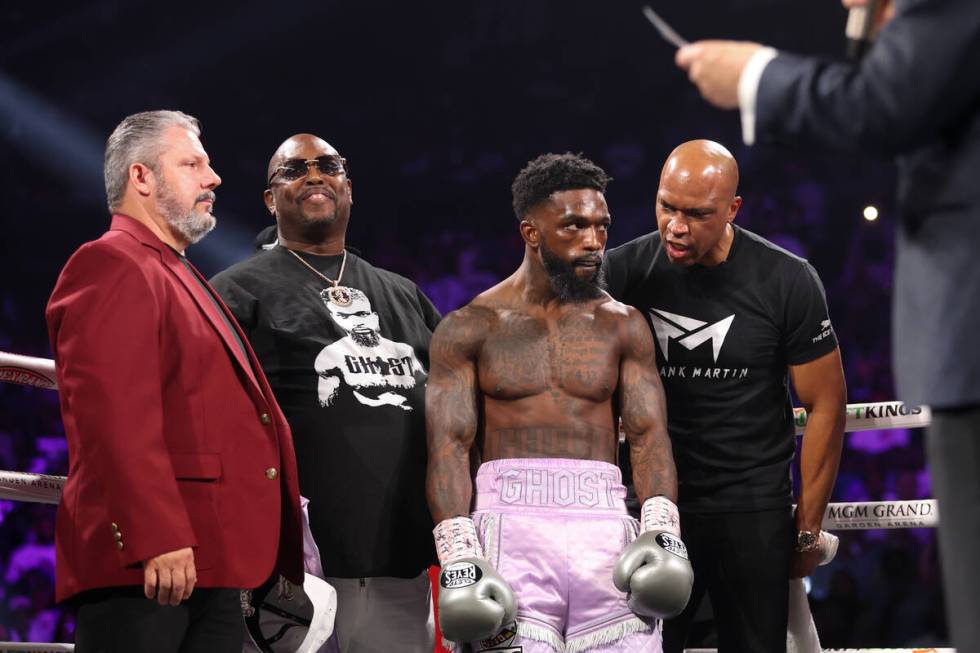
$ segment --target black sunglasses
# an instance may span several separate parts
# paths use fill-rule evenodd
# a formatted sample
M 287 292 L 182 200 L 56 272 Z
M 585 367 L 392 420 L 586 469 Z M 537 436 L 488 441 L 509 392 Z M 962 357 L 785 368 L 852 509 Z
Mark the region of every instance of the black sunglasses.
M 348 173 L 347 161 L 342 156 L 330 154 L 307 160 L 299 159 L 290 159 L 286 160 L 274 170 L 269 179 L 270 185 L 277 176 L 283 181 L 290 182 L 306 177 L 309 173 L 310 166 L 315 166 L 321 174 L 336 176 L 342 173 Z

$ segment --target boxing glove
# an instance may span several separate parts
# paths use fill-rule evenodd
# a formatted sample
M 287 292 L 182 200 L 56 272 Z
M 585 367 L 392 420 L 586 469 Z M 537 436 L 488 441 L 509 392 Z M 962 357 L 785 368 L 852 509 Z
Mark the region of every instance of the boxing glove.
M 436 525 L 434 531 L 437 553 L 442 567 L 438 601 L 440 627 L 445 638 L 457 642 L 467 642 L 489 638 L 498 632 L 502 626 L 513 621 L 516 615 L 517 603 L 511 588 L 483 556 L 482 548 L 477 537 L 474 523 L 470 518 L 458 517 L 445 520 Z
M 622 553 L 614 569 L 614 584 L 620 591 L 627 592 L 629 606 L 637 615 L 665 619 L 675 616 L 683 610 L 689 600 L 693 584 L 693 571 L 687 556 L 686 548 L 681 540 L 669 533 L 661 531 L 648 531 L 639 535 Z
M 640 616 L 664 619 L 675 616 L 683 610 L 689 600 L 693 584 L 693 570 L 689 562 L 686 548 L 679 536 L 679 520 L 676 506 L 666 498 L 657 496 L 647 500 L 644 504 L 641 519 L 641 533 L 622 553 L 614 569 L 613 580 L 617 589 L 628 594 L 628 604 L 632 611 Z
M 449 564 L 441 570 L 438 605 L 440 626 L 444 637 L 454 642 L 467 642 L 489 638 L 498 632 L 503 625 L 513 621 L 516 614 L 516 600 L 510 587 L 486 560 L 478 558 L 464 558 Z

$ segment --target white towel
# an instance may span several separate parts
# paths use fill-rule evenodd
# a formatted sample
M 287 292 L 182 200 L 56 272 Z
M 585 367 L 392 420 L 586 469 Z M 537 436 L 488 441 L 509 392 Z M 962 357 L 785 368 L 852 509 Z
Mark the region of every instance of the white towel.
M 787 653 L 822 653 L 822 649 L 813 619 L 810 611 L 803 579 L 790 579 L 789 584 L 789 613 L 787 639 Z M 820 549 L 822 554 L 819 565 L 827 565 L 836 555 L 839 544 L 839 538 L 823 530 L 820 535 Z

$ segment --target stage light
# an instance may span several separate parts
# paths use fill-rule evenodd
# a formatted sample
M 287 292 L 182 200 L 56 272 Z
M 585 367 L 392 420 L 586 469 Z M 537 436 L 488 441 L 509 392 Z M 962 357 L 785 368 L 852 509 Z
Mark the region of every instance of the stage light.
M 879 214 L 878 210 L 874 205 L 869 205 L 864 208 L 863 213 L 863 217 L 868 221 L 874 221 L 878 218 Z

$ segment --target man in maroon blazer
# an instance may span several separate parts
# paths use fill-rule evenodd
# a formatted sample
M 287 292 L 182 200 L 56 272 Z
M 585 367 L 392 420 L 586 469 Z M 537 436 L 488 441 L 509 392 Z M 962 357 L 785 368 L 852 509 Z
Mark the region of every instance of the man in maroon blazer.
M 238 589 L 256 587 L 277 571 L 298 585 L 303 581 L 301 517 L 292 437 L 258 362 L 234 319 L 206 281 L 184 257 L 184 250 L 213 228 L 214 189 L 220 183 L 199 140 L 200 128 L 195 118 L 173 111 L 154 111 L 127 116 L 106 141 L 105 178 L 112 225 L 99 240 L 84 244 L 68 261 L 51 296 L 46 313 L 56 364 L 63 420 L 68 441 L 70 469 L 57 517 L 57 599 L 78 602 L 76 652 L 240 652 L 243 634 Z

